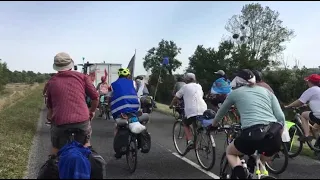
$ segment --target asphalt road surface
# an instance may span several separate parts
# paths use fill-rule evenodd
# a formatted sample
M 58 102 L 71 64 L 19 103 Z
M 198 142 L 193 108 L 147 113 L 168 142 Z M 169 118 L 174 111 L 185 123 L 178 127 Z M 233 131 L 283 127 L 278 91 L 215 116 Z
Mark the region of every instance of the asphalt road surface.
M 113 142 L 113 129 L 114 125 L 113 121 L 100 118 L 95 118 L 92 123 L 93 128 L 92 143 L 94 149 L 104 157 L 107 162 L 107 179 L 118 179 L 122 178 L 127 179 L 207 179 L 218 178 L 219 170 L 219 164 L 221 156 L 224 150 L 223 144 L 225 139 L 223 135 L 215 135 L 216 146 L 216 163 L 213 169 L 209 172 L 203 170 L 198 166 L 194 151 L 191 151 L 183 158 L 176 154 L 172 140 L 172 127 L 175 120 L 171 117 L 154 111 L 151 115 L 151 123 L 148 124 L 148 130 L 151 135 L 152 141 L 152 146 L 150 152 L 146 154 L 139 153 L 137 170 L 132 174 L 129 173 L 127 166 L 125 157 L 118 160 L 114 159 Z M 39 169 L 47 159 L 50 148 L 50 138 L 49 127 L 45 125 L 46 109 L 41 112 L 38 128 L 38 133 L 34 140 L 29 159 L 28 172 L 25 178 L 32 179 L 36 178 Z M 304 179 L 308 178 L 315 179 L 319 179 L 320 173 L 318 170 L 320 166 L 320 162 L 306 157 L 300 156 L 294 159 L 290 159 L 287 170 L 276 178 L 285 179 Z

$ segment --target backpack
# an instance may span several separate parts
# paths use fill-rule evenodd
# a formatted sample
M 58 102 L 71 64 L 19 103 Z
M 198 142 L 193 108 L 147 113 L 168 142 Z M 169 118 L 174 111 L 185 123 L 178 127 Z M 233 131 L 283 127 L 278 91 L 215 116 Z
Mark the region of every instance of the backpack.
M 91 166 L 91 179 L 105 179 L 106 173 L 106 163 L 102 156 L 100 155 L 95 151 L 91 148 L 91 153 L 88 158 L 90 162 Z
M 59 179 L 59 173 L 57 163 L 58 163 L 57 156 L 55 156 L 51 155 L 47 161 L 45 163 L 40 169 L 37 179 Z
M 125 127 L 119 127 L 116 136 L 114 137 L 113 148 L 114 146 L 114 151 L 118 154 L 125 155 L 127 151 L 128 146 L 129 134 L 129 129 Z
M 60 179 L 90 179 L 91 173 L 91 165 L 88 159 L 89 155 L 91 154 L 91 150 L 88 148 L 83 146 L 83 145 L 76 141 L 72 141 L 71 143 L 67 144 L 62 148 L 58 151 L 59 160 L 58 164 L 59 174 Z
M 149 133 L 148 134 L 147 130 L 145 130 L 139 134 L 138 143 L 140 149 L 141 147 L 141 152 L 144 153 L 148 153 L 150 151 L 151 147 L 151 137 Z

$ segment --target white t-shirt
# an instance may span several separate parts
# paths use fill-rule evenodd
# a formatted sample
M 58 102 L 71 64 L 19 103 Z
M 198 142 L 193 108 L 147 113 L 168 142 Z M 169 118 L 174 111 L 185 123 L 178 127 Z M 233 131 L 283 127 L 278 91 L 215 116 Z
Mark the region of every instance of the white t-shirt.
M 176 93 L 176 97 L 181 98 L 183 97 L 184 102 L 184 106 L 185 116 L 188 118 L 199 115 L 203 115 L 203 113 L 206 109 L 207 111 L 207 105 L 203 98 L 204 93 L 203 92 L 202 87 L 200 84 L 194 83 L 189 83 L 181 87 L 181 89 Z
M 316 86 L 314 86 L 308 89 L 303 93 L 299 99 L 302 103 L 307 104 L 309 104 L 309 106 L 311 110 L 312 111 L 314 116 L 320 119 L 320 87 Z

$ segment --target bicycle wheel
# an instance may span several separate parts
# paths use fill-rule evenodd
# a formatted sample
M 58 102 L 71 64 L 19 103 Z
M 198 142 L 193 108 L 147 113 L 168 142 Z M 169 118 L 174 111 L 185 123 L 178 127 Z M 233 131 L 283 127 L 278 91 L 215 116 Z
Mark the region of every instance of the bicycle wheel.
M 287 144 L 288 154 L 290 158 L 292 158 L 298 156 L 301 152 L 303 148 L 303 142 L 299 141 L 299 137 L 302 137 L 304 133 L 303 132 L 301 128 L 297 125 L 292 125 L 294 126 L 290 127 L 289 132 L 291 140 L 289 143 L 285 143 Z
M 197 133 L 196 143 L 195 141 L 196 146 L 195 151 L 196 157 L 201 167 L 207 171 L 212 169 L 215 163 L 215 143 L 213 138 L 211 134 L 206 132 L 203 130 Z M 206 162 L 204 161 L 207 160 L 209 161 Z M 211 158 L 211 160 L 210 160 L 207 159 Z M 202 154 L 203 152 L 203 156 Z
M 188 152 L 186 151 L 187 145 L 187 141 L 185 135 L 184 127 L 183 126 L 183 122 L 180 120 L 179 120 L 175 122 L 173 126 L 173 138 L 174 146 L 176 150 L 179 155 L 183 156 Z
M 226 157 L 226 152 L 224 152 L 221 158 L 220 165 L 220 169 L 219 176 L 220 174 L 220 179 L 230 179 L 232 173 L 232 169 L 228 162 L 227 158 Z
M 259 179 L 278 179 L 272 176 L 263 176 Z
M 283 141 L 281 148 L 281 150 L 273 156 L 272 163 L 266 163 L 266 167 L 268 171 L 274 174 L 279 174 L 283 173 L 286 169 L 288 165 L 288 161 L 289 157 L 287 147 Z M 283 158 L 280 157 L 283 156 Z M 279 161 L 277 160 L 280 159 Z
M 129 140 L 128 150 L 126 156 L 127 163 L 129 168 L 130 172 L 131 173 L 135 172 L 137 165 L 137 143 L 136 139 L 131 136 L 130 137 L 130 142 Z

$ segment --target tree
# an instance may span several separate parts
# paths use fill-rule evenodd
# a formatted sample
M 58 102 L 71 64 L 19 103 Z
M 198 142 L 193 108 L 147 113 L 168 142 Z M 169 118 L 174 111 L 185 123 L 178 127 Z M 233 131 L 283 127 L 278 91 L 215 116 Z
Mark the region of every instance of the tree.
M 222 41 L 216 51 L 214 48 L 206 48 L 202 46 L 204 45 L 198 45 L 194 53 L 190 58 L 189 56 L 189 65 L 187 71 L 195 73 L 199 82 L 203 87 L 204 90 L 209 89 L 212 84 L 212 83 L 216 77 L 214 76 L 214 72 L 218 71 L 218 70 L 222 69 L 226 72 L 232 72 L 231 67 L 233 66 L 232 62 L 232 57 L 230 56 L 232 52 L 234 45 L 231 41 Z
M 253 4 L 248 4 L 243 7 L 240 15 L 234 15 L 228 22 L 226 26 L 226 30 L 232 34 L 232 38 L 239 48 L 245 49 L 240 45 L 246 44 L 247 51 L 251 54 L 249 58 L 261 61 L 265 61 L 268 65 L 273 64 L 279 64 L 273 58 L 280 53 L 285 49 L 284 43 L 290 41 L 294 36 L 294 31 L 284 27 L 283 22 L 279 18 L 279 12 L 271 10 L 268 6 L 263 8 L 260 3 L 251 3 Z
M 168 57 L 169 59 L 169 64 L 163 69 L 166 71 L 161 73 L 169 73 L 171 76 L 175 70 L 179 68 L 182 64 L 176 57 L 179 53 L 180 55 L 181 48 L 180 48 L 172 41 L 168 41 L 163 39 L 159 42 L 158 47 L 154 47 L 149 50 L 148 51 L 144 58 L 144 60 L 143 65 L 146 71 L 152 70 L 150 71 L 155 74 L 155 71 L 159 71 L 162 67 L 162 62 L 164 57 Z

